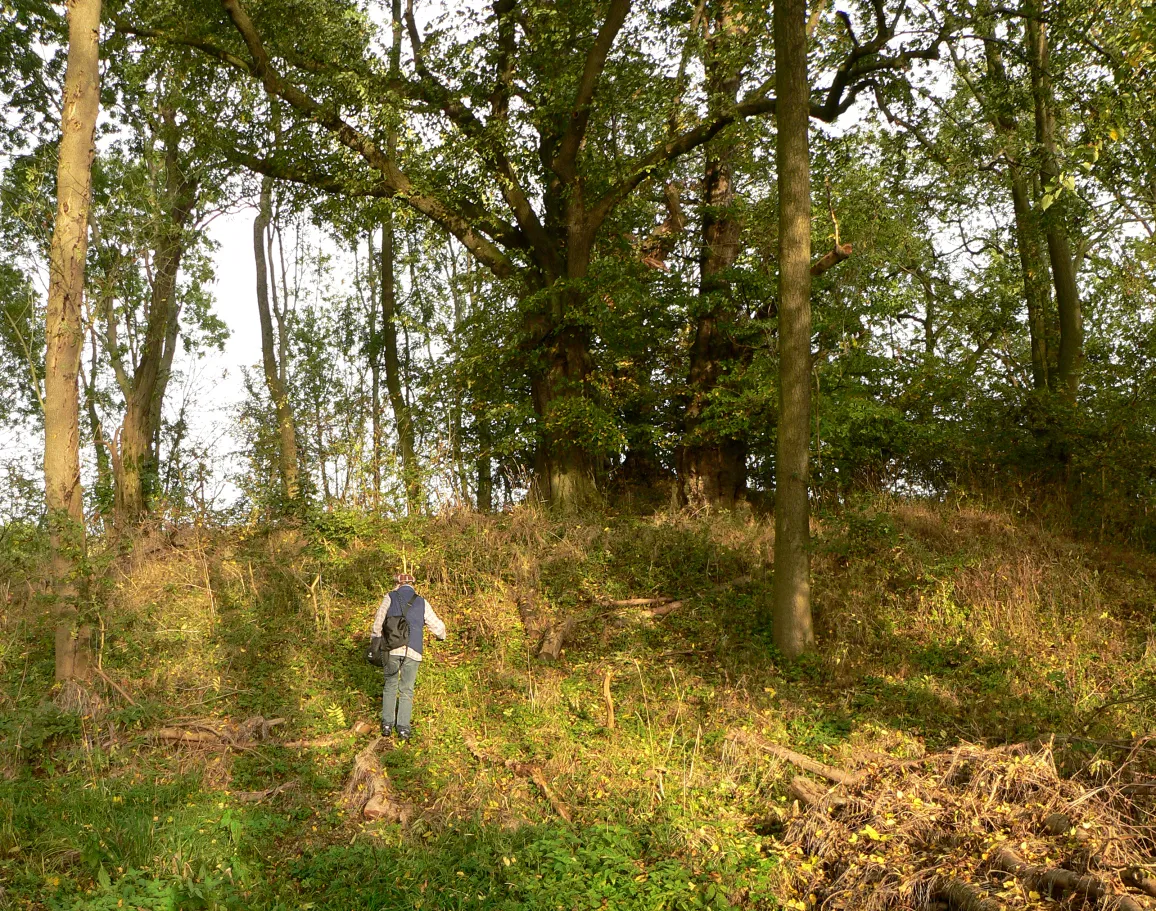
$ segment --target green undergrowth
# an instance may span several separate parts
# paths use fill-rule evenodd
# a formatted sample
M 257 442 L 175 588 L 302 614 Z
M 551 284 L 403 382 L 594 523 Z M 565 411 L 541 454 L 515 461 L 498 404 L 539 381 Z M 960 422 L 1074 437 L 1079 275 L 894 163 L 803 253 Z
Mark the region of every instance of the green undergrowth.
M 776 845 L 791 769 L 727 741 L 727 732 L 743 727 L 837 765 L 871 754 L 914 755 L 964 742 L 1001 743 L 1058 732 L 1078 749 L 1154 728 L 1156 566 L 1144 555 L 1072 542 L 993 510 L 969 506 L 873 500 L 817 520 L 814 565 L 818 651 L 791 665 L 777 659 L 768 627 L 773 525 L 744 516 L 596 515 L 566 522 L 527 508 L 493 518 L 461 514 L 394 522 L 330 513 L 292 527 L 201 530 L 176 537 L 147 536 L 93 560 L 104 572 L 88 615 L 103 640 L 102 668 L 135 703 L 97 679 L 98 705 L 81 717 L 56 710 L 51 697 L 53 660 L 44 604 L 29 596 L 10 598 L 0 650 L 0 908 L 363 908 L 632 909 L 773 908 L 782 862 Z M 380 677 L 363 659 L 365 632 L 377 601 L 404 560 L 451 631 L 446 643 L 431 644 L 419 678 L 414 742 L 382 755 L 394 796 L 412 807 L 409 823 L 365 822 L 341 800 L 354 758 L 372 736 L 350 732 L 356 720 L 377 721 Z M 241 720 L 254 715 L 280 720 L 271 739 L 228 750 L 193 750 L 156 739 L 157 729 L 193 719 Z M 574 634 L 556 667 L 535 660 L 516 606 L 526 599 L 551 620 L 577 619 Z M 609 601 L 661 596 L 682 602 L 661 620 Z M 616 716 L 610 730 L 602 691 L 607 678 Z M 538 767 L 550 796 L 526 771 Z

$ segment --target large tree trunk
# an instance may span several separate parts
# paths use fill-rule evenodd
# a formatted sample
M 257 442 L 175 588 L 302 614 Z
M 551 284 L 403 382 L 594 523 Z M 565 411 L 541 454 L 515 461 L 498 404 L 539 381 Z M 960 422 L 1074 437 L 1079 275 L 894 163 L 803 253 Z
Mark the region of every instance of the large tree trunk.
M 173 129 L 166 138 L 165 169 L 165 195 L 155 247 L 154 272 L 143 346 L 133 376 L 119 436 L 119 452 L 114 464 L 116 471 L 115 513 L 118 527 L 127 528 L 139 522 L 147 512 L 158 478 L 157 448 L 164 392 L 167 386 L 179 325 L 179 306 L 176 293 L 179 270 L 185 247 L 184 231 L 195 204 L 195 185 L 183 175 L 177 149 L 178 138 Z
M 809 94 L 807 68 L 806 0 L 777 0 L 774 11 L 774 41 L 776 62 L 777 116 L 777 173 L 780 209 L 779 224 L 780 299 L 779 304 L 779 428 L 776 455 L 774 594 L 773 632 L 776 646 L 791 659 L 813 646 L 809 552 L 809 446 L 810 440 L 811 324 L 810 294 L 811 216 L 808 130 L 809 124 Z
M 595 501 L 597 497 L 593 461 L 590 450 L 581 440 L 583 411 L 586 407 L 587 384 L 593 365 L 591 356 L 589 331 L 583 327 L 569 325 L 556 332 L 538 350 L 544 365 L 533 372 L 531 379 L 532 401 L 542 429 L 536 455 L 535 482 L 537 496 L 552 506 L 565 510 L 578 509 Z M 532 333 L 541 334 L 544 321 L 533 321 Z M 572 303 L 559 305 L 568 310 Z
M 386 386 L 396 424 L 408 513 L 412 515 L 421 513 L 423 496 L 420 472 L 416 457 L 415 436 L 412 412 L 403 390 L 398 340 L 395 268 L 396 243 L 392 211 L 387 209 L 382 220 L 381 269 L 381 297 L 382 321 L 381 330 Z
M 1082 310 L 1076 281 L 1075 266 L 1064 217 L 1067 204 L 1059 198 L 1045 216 L 1045 233 L 1059 320 L 1059 342 L 1056 366 L 1056 378 L 1061 393 L 1074 403 L 1079 388 L 1083 362 L 1084 331 Z M 1045 190 L 1056 193 L 1058 189 L 1059 169 L 1054 104 L 1046 23 L 1042 20 L 1042 3 L 1037 0 L 1028 0 L 1025 17 L 1032 90 L 1035 113 L 1036 138 L 1039 149 L 1041 182 Z
M 684 417 L 684 440 L 679 459 L 683 495 L 690 504 L 733 508 L 745 495 L 747 446 L 744 439 L 724 436 L 703 426 L 708 405 L 723 373 L 740 355 L 734 334 L 736 316 L 730 294 L 730 283 L 718 275 L 732 266 L 738 254 L 740 226 L 728 209 L 735 199 L 729 149 L 709 156 L 704 181 L 704 205 L 699 302 L 704 311 L 696 318 L 689 360 L 688 385 L 691 393 Z
M 679 470 L 683 497 L 692 504 L 732 508 L 745 496 L 747 447 L 745 437 L 728 436 L 704 427 L 704 418 L 711 397 L 723 374 L 741 355 L 735 338 L 736 314 L 729 281 L 724 276 L 738 258 L 741 226 L 732 209 L 735 196 L 733 169 L 734 148 L 725 137 L 707 148 L 703 188 L 699 306 L 689 358 L 688 384 L 690 395 L 684 416 L 684 441 L 679 453 Z M 717 3 L 708 45 L 706 65 L 711 108 L 716 112 L 735 103 L 741 79 L 733 45 L 737 26 L 729 1 Z
M 82 342 L 81 314 L 84 289 L 95 125 L 99 106 L 99 54 L 100 0 L 69 0 L 68 11 L 69 40 L 57 177 L 57 206 L 50 252 L 50 275 L 46 325 L 44 478 L 50 533 L 52 583 L 58 614 L 55 643 L 57 681 L 86 680 L 90 670 L 90 632 L 83 626 L 77 629 L 76 581 L 73 575 L 86 547 L 79 459 L 79 406 L 78 379 Z
M 254 248 L 256 271 L 257 299 L 262 339 L 263 368 L 266 384 L 275 408 L 278 431 L 278 463 L 282 497 L 287 502 L 297 501 L 299 494 L 299 483 L 296 430 L 285 381 L 286 372 L 284 363 L 279 365 L 275 342 L 270 303 L 269 268 L 266 252 L 266 235 L 272 220 L 272 179 L 266 176 L 262 181 L 259 212 L 254 224 Z M 288 349 L 282 346 L 279 356 L 283 362 L 288 358 Z

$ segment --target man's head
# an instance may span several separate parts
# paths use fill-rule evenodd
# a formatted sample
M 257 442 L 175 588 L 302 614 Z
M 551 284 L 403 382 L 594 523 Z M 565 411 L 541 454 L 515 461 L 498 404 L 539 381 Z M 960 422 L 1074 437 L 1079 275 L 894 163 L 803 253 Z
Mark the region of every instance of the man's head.
M 400 585 L 413 585 L 415 581 L 415 577 L 411 573 L 402 571 L 394 577 L 396 582 Z

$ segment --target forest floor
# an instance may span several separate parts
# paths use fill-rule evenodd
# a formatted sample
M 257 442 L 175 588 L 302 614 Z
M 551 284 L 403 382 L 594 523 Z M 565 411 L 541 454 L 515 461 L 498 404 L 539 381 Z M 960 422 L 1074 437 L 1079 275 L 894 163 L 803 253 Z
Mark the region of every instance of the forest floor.
M 805 907 L 810 900 L 799 873 L 817 862 L 784 841 L 802 817 L 788 790 L 798 769 L 758 747 L 772 741 L 839 768 L 1050 737 L 1060 771 L 1092 787 L 1152 743 L 1144 737 L 1156 727 L 1156 561 L 1152 555 L 1070 539 L 1004 512 L 972 505 L 875 500 L 815 520 L 814 580 L 819 650 L 792 665 L 777 658 L 761 619 L 769 607 L 773 524 L 747 517 L 598 515 L 564 522 L 529 508 L 487 518 L 468 514 L 390 522 L 332 513 L 295 527 L 158 532 L 96 557 L 103 650 L 93 709 L 83 717 L 61 713 L 51 699 L 53 656 L 44 608 L 15 575 L 3 581 L 0 623 L 0 908 L 507 909 L 657 909 Z M 367 625 L 402 558 L 417 565 L 418 587 L 448 624 L 448 641 L 429 644 L 418 682 L 413 742 L 377 744 L 386 818 L 368 821 L 348 779 L 378 733 L 381 673 L 364 660 Z M 539 662 L 517 606 L 530 598 L 542 623 L 577 618 L 558 662 Z M 641 598 L 675 598 L 676 604 L 611 604 Z M 866 907 L 863 895 L 836 907 Z

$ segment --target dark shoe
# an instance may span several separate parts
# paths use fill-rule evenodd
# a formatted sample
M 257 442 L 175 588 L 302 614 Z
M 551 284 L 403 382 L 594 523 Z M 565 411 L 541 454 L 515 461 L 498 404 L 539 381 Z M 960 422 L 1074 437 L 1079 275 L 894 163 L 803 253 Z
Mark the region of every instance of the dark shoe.
M 383 722 L 381 728 L 381 735 L 384 737 L 391 737 L 393 733 L 394 729 L 392 724 Z
M 411 737 L 411 732 L 409 728 L 397 727 L 397 733 L 398 739 L 403 742 L 409 741 Z

